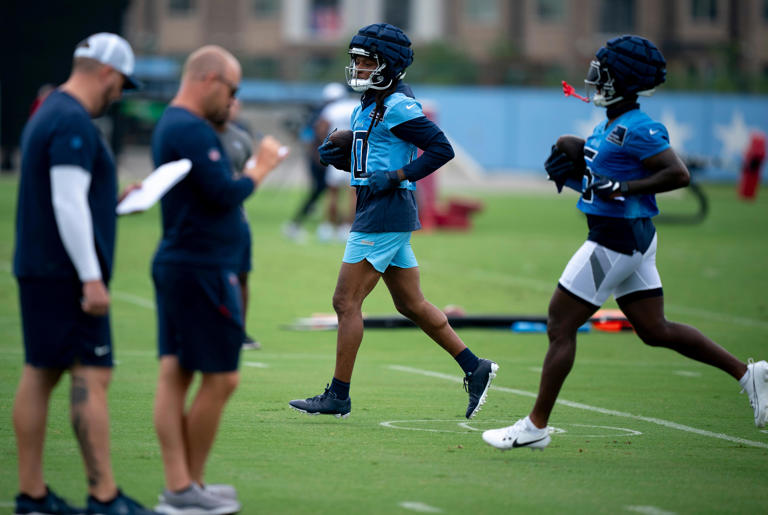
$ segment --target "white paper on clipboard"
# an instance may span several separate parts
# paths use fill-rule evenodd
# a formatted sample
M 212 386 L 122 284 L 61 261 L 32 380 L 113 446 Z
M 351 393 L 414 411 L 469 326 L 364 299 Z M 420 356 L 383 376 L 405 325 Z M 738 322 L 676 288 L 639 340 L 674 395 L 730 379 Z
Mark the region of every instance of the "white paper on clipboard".
M 168 191 L 188 174 L 192 165 L 190 159 L 183 159 L 166 163 L 160 166 L 142 181 L 141 188 L 131 191 L 117 206 L 116 211 L 118 215 L 121 215 L 144 211 L 151 207 Z

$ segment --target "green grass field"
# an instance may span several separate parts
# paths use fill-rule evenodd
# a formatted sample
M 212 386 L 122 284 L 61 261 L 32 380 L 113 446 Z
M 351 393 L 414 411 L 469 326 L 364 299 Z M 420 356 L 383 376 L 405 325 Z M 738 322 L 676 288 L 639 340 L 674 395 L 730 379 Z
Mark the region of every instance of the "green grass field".
M 207 480 L 236 484 L 246 514 L 491 513 L 765 513 L 768 509 L 768 432 L 755 428 L 749 403 L 730 376 L 667 351 L 644 346 L 632 333 L 591 333 L 580 335 L 576 363 L 557 405 L 550 424 L 560 430 L 544 452 L 494 450 L 481 441 L 480 430 L 510 424 L 530 411 L 547 342 L 545 335 L 486 330 L 460 330 L 459 334 L 477 355 L 494 359 L 501 367 L 485 407 L 470 424 L 463 419 L 467 400 L 458 365 L 418 330 L 368 330 L 361 348 L 352 385 L 353 408 L 351 418 L 310 417 L 288 409 L 288 400 L 318 394 L 332 376 L 335 332 L 297 332 L 280 329 L 295 318 L 332 310 L 331 298 L 343 249 L 341 244 L 294 244 L 282 238 L 279 228 L 301 199 L 298 191 L 264 189 L 247 203 L 254 237 L 248 329 L 263 342 L 263 350 L 242 353 L 241 385 L 227 408 L 208 467 Z M 470 194 L 486 204 L 471 232 L 415 234 L 412 245 L 420 262 L 423 292 L 436 306 L 459 304 L 470 314 L 494 313 L 543 315 L 563 266 L 585 238 L 585 224 L 572 195 L 557 196 L 552 192 Z M 711 214 L 702 225 L 660 225 L 658 265 L 665 287 L 668 318 L 694 325 L 742 359 L 768 359 L 768 189 L 752 204 L 737 200 L 734 186 L 709 186 Z M 142 502 L 153 505 L 162 487 L 163 473 L 151 415 L 157 366 L 150 262 L 159 234 L 158 210 L 120 219 L 112 314 L 117 363 L 110 392 L 113 458 L 119 485 Z M 11 275 L 16 179 L 0 179 L 0 457 L 0 510 L 10 510 L 18 486 L 11 409 L 23 358 L 15 279 Z M 79 504 L 86 492 L 83 469 L 68 420 L 67 379 L 57 390 L 50 414 L 45 466 L 47 480 L 60 494 Z M 386 289 L 381 283 L 363 306 L 370 315 L 395 314 Z M 694 208 L 687 194 L 669 194 L 660 198 L 661 210 L 686 213 Z

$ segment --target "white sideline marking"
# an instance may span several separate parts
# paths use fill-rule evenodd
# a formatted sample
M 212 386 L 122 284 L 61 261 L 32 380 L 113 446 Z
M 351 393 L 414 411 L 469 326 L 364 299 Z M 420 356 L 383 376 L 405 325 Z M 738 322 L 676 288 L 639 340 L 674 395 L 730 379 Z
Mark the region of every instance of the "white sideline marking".
M 265 363 L 261 362 L 255 362 L 247 361 L 242 363 L 245 366 L 256 368 L 269 368 L 269 365 Z
M 421 502 L 408 501 L 404 501 L 400 503 L 399 502 L 399 506 L 406 509 L 419 512 L 430 513 L 441 513 L 444 511 L 442 509 L 432 506 L 426 504 Z
M 633 419 L 651 423 L 678 430 L 728 441 L 744 445 L 768 449 L 768 443 L 753 441 L 720 433 L 716 433 L 653 417 L 648 417 L 584 404 L 561 399 L 557 399 L 557 403 L 567 406 L 603 414 Z M 397 365 L 391 365 L 387 368 L 399 371 L 443 379 L 461 383 L 463 378 L 447 374 Z M 491 385 L 490 389 L 536 399 L 537 394 L 527 391 Z
M 379 422 L 381 426 L 394 429 L 417 431 L 434 432 L 457 433 L 465 434 L 465 431 L 443 430 L 441 429 L 427 428 L 401 427 L 395 424 L 409 422 L 407 423 L 430 422 L 459 422 L 451 419 L 447 420 L 439 420 L 423 419 L 421 420 L 396 420 Z M 467 428 L 473 430 L 473 428 Z
M 667 511 L 654 506 L 627 506 L 624 508 L 628 511 L 639 513 L 646 515 L 675 515 L 675 512 Z
M 674 372 L 675 375 L 677 375 L 685 377 L 700 377 L 702 374 L 699 372 L 688 371 L 680 370 L 679 370 Z
M 9 507 L 15 507 L 15 502 L 9 501 L 0 501 L 0 507 L 4 508 Z
M 114 291 L 114 290 L 110 292 L 113 298 L 120 300 L 149 309 L 155 310 L 155 305 L 154 301 L 146 299 L 142 297 L 128 293 L 119 291 Z

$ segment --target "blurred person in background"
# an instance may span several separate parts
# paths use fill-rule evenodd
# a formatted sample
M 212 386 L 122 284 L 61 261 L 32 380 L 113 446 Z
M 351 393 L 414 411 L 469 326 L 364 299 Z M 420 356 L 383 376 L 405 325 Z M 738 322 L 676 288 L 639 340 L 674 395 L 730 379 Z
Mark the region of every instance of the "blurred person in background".
M 48 83 L 41 86 L 38 90 L 37 94 L 30 108 L 30 117 L 35 113 L 49 95 L 56 89 L 55 85 Z
M 687 357 L 720 369 L 738 381 L 753 408 L 755 425 L 763 428 L 768 417 L 768 362 L 744 363 L 693 327 L 665 319 L 662 283 L 656 266 L 657 234 L 651 218 L 659 213 L 654 194 L 686 187 L 690 180 L 689 171 L 670 146 L 667 128 L 640 110 L 638 96 L 649 96 L 666 79 L 666 61 L 653 42 L 638 36 L 625 35 L 611 40 L 599 49 L 589 69 L 586 81 L 594 105 L 606 108 L 607 119 L 599 123 L 586 141 L 574 136 L 560 136 L 544 166 L 560 192 L 567 185 L 581 194 L 577 207 L 586 214 L 589 231 L 587 240 L 574 254 L 563 272 L 549 304 L 547 330 L 550 344 L 543 365 L 538 396 L 530 414 L 509 427 L 485 431 L 482 436 L 486 443 L 500 449 L 524 448 L 544 449 L 551 440 L 547 424 L 561 388 L 574 363 L 577 332 L 612 294 L 642 341 L 650 346 L 670 348 Z
M 306 238 L 306 232 L 303 227 L 308 216 L 312 213 L 316 204 L 326 190 L 327 186 L 326 177 L 327 165 L 321 162 L 317 151 L 328 132 L 319 133 L 317 129 L 317 124 L 324 108 L 329 104 L 343 97 L 346 93 L 346 88 L 339 83 L 330 83 L 325 85 L 322 91 L 322 103 L 313 110 L 308 119 L 306 125 L 301 133 L 301 137 L 305 144 L 305 151 L 310 179 L 310 189 L 306 197 L 292 218 L 283 228 L 283 234 L 288 238 L 297 242 L 304 242 Z
M 238 118 L 240 111 L 240 102 L 236 97 L 232 102 L 226 118 L 221 120 L 213 120 L 212 122 L 228 158 L 233 178 L 237 179 L 243 175 L 246 167 L 253 164 L 249 162 L 253 154 L 254 139 L 243 127 L 234 121 Z M 248 276 L 252 266 L 252 260 L 251 256 L 252 244 L 251 233 L 244 205 L 240 204 L 243 239 L 241 253 L 241 263 L 238 274 L 242 300 L 242 318 L 244 333 L 243 349 L 261 349 L 261 344 L 247 333 L 246 329 L 247 311 L 249 296 Z
M 382 277 L 397 310 L 416 324 L 432 339 L 455 359 L 465 374 L 464 385 L 469 395 L 465 418 L 472 418 L 485 402 L 488 390 L 498 368 L 496 363 L 473 354 L 451 327 L 445 314 L 425 299 L 421 290 L 419 267 L 410 243 L 411 232 L 420 229 L 413 183 L 435 171 L 454 157 L 453 149 L 442 131 L 424 115 L 410 88 L 401 80 L 414 58 L 410 40 L 401 29 L 386 23 L 378 23 L 361 28 L 351 41 L 349 47 L 350 63 L 346 70 L 347 83 L 354 90 L 362 93 L 361 104 L 355 108 L 351 119 L 353 138 L 350 149 L 337 146 L 328 138 L 319 149 L 321 160 L 338 168 L 351 171 L 351 184 L 357 189 L 356 214 L 347 243 L 333 298 L 333 305 L 338 318 L 336 365 L 331 382 L 321 394 L 305 399 L 292 400 L 288 404 L 296 410 L 310 414 L 328 414 L 343 418 L 351 413 L 350 383 L 357 354 L 363 338 L 362 303 Z M 423 154 L 416 159 L 417 148 L 423 149 Z
M 108 285 L 111 277 L 116 233 L 117 177 L 113 156 L 91 119 L 102 115 L 111 103 L 121 98 L 123 89 L 136 88 L 139 83 L 133 78 L 134 54 L 129 44 L 118 35 L 98 32 L 79 43 L 75 49 L 71 76 L 57 90 L 49 91 L 28 122 L 22 137 L 22 160 L 17 217 L 14 272 L 18 280 L 25 353 L 25 363 L 15 399 L 13 417 L 18 452 L 19 494 L 16 498 L 15 513 L 61 514 L 92 513 L 133 515 L 153 513 L 120 491 L 114 480 L 111 462 L 107 390 L 112 376 L 113 352 L 109 314 L 110 300 Z M 49 488 L 44 481 L 42 461 L 49 402 L 53 391 L 66 371 L 70 373 L 70 417 L 89 481 L 86 509 L 73 508 Z
M 255 160 L 246 165 L 240 178 L 233 177 L 228 157 L 212 125 L 227 119 L 241 79 L 241 67 L 236 58 L 224 48 L 211 45 L 196 50 L 186 60 L 179 90 L 156 125 L 152 139 L 152 153 L 155 166 L 185 158 L 193 162 L 189 174 L 164 195 L 161 202 L 162 236 L 153 260 L 152 273 L 157 302 L 159 371 L 154 420 L 164 465 L 165 485 L 157 510 L 163 513 L 221 514 L 238 512 L 241 508 L 234 486 L 221 484 L 207 484 L 204 480 L 205 465 L 214 442 L 223 409 L 237 386 L 239 358 L 244 336 L 240 284 L 237 276 L 242 264 L 242 244 L 245 239 L 241 204 L 284 158 L 279 142 L 269 135 L 261 140 Z M 185 402 L 197 371 L 202 377 L 189 405 Z
M 341 170 L 329 164 L 325 171 L 325 179 L 327 194 L 327 205 L 325 219 L 317 228 L 317 236 L 320 241 L 329 241 L 335 239 L 346 242 L 354 215 L 355 205 L 355 190 L 349 186 L 349 176 L 347 171 Z M 340 130 L 349 130 L 352 112 L 360 103 L 359 99 L 347 97 L 347 87 L 337 83 L 329 83 L 324 90 L 324 96 L 332 96 L 336 98 L 326 105 L 321 112 L 313 128 L 317 140 L 321 142 L 331 131 Z M 333 95 L 326 95 L 329 88 L 333 91 Z M 346 197 L 346 209 L 343 205 Z

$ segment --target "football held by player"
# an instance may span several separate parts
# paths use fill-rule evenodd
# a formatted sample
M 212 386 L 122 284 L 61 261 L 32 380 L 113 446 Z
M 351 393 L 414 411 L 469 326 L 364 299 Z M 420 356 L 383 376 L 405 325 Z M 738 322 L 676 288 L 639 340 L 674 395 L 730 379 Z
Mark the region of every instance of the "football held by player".
M 357 192 L 356 211 L 333 298 L 333 303 L 338 319 L 336 366 L 331 383 L 322 394 L 309 398 L 290 401 L 290 407 L 311 414 L 329 414 L 344 418 L 351 410 L 349 388 L 356 356 L 363 337 L 362 303 L 382 277 L 397 310 L 413 321 L 432 339 L 453 357 L 464 371 L 469 400 L 465 416 L 471 419 L 484 403 L 490 383 L 498 368 L 497 363 L 476 357 L 452 329 L 444 313 L 427 301 L 421 293 L 419 267 L 410 243 L 411 232 L 420 229 L 414 192 L 415 182 L 435 171 L 453 157 L 453 149 L 441 130 L 423 114 L 421 106 L 402 79 L 414 58 L 410 40 L 401 29 L 384 22 L 360 28 L 349 44 L 350 65 L 346 68 L 347 84 L 355 91 L 362 93 L 361 104 L 356 107 L 351 118 L 351 145 L 335 142 L 328 138 L 318 150 L 322 161 L 351 173 L 350 182 Z M 424 153 L 416 159 L 417 148 Z

